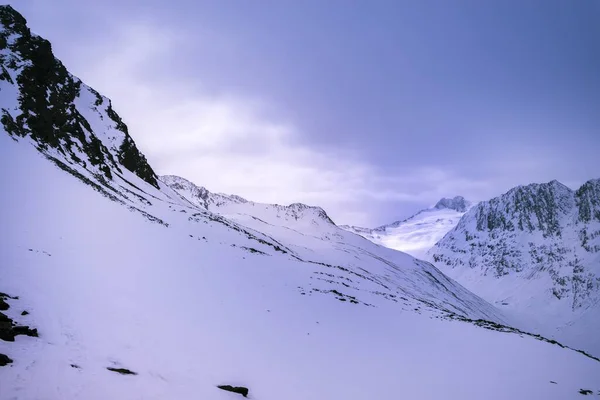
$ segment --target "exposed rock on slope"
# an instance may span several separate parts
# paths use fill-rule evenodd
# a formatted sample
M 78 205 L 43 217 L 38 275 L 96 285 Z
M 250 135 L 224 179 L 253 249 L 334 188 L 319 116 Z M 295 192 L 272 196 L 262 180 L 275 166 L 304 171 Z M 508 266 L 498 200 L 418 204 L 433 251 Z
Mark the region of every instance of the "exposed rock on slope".
M 600 321 L 600 180 L 596 179 L 587 182 L 575 192 L 557 181 L 517 187 L 494 199 L 480 203 L 463 216 L 458 225 L 436 244 L 429 254 L 437 265 L 460 282 L 488 300 L 515 310 L 538 322 L 547 334 L 550 325 L 559 326 L 558 337 L 570 337 L 579 318 L 594 319 L 587 316 L 596 315 Z M 596 354 L 600 354 L 600 340 L 582 340 L 595 348 Z
M 35 141 L 39 149 L 53 159 L 64 158 L 85 168 L 91 172 L 102 175 L 104 179 L 112 180 L 115 173 L 122 173 L 121 166 L 125 168 L 152 185 L 158 187 L 155 174 L 142 153 L 138 150 L 125 125 L 112 107 L 110 101 L 69 73 L 62 63 L 54 57 L 50 42 L 32 33 L 26 25 L 26 20 L 10 6 L 1 6 L 0 11 L 0 21 L 3 27 L 0 33 L 0 81 L 4 81 L 2 86 L 3 94 L 0 105 L 2 115 L 1 121 L 7 133 L 16 137 L 29 137 Z M 103 135 L 98 135 L 100 125 Z
M 210 192 L 206 188 L 198 186 L 184 178 L 172 175 L 160 176 L 161 181 L 176 191 L 193 204 L 207 210 L 227 216 L 246 215 L 262 219 L 267 222 L 278 224 L 284 221 L 294 224 L 299 221 L 308 222 L 313 225 L 323 225 L 328 229 L 333 229 L 335 224 L 321 207 L 311 206 L 300 203 L 295 203 L 285 206 L 274 204 L 265 204 L 252 202 L 236 195 L 228 195 Z
M 470 208 L 472 204 L 461 196 L 457 196 L 451 199 L 447 198 L 443 198 L 433 207 L 436 209 L 449 209 L 464 213 Z

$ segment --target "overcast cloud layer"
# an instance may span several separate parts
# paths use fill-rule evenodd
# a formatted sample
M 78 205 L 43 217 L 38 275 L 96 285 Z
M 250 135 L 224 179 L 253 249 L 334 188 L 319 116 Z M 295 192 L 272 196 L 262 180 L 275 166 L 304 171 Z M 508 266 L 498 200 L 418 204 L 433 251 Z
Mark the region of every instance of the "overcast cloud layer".
M 111 99 L 138 144 L 159 174 L 181 175 L 213 191 L 237 194 L 255 201 L 282 203 L 303 202 L 324 207 L 336 222 L 372 226 L 395 220 L 435 203 L 440 197 L 459 195 L 478 201 L 500 194 L 516 185 L 557 179 L 572 187 L 600 175 L 600 3 L 593 1 L 419 1 L 361 2 L 339 1 L 133 1 L 17 0 L 9 3 L 25 15 L 34 31 L 52 41 L 55 53 L 73 73 Z

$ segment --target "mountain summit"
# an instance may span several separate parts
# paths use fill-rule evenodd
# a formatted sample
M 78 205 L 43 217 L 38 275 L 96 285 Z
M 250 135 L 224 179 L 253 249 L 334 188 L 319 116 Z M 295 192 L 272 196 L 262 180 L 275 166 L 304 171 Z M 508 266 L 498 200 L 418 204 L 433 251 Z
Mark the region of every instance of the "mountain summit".
M 456 196 L 453 198 L 441 198 L 433 207 L 421 210 L 410 217 L 403 220 L 399 220 L 392 223 L 380 226 L 373 230 L 383 233 L 386 229 L 399 227 L 409 221 L 414 220 L 425 213 L 435 212 L 438 210 L 453 210 L 460 213 L 464 213 L 472 206 L 471 202 L 466 200 L 463 196 Z
M 442 198 L 432 208 L 424 209 L 406 219 L 383 225 L 373 229 L 350 226 L 342 226 L 342 228 L 362 236 L 374 242 L 396 250 L 407 252 L 415 257 L 423 259 L 436 242 L 442 238 L 447 232 L 454 228 L 464 213 L 473 205 L 460 195 L 453 198 Z
M 466 212 L 470 208 L 471 204 L 469 201 L 465 200 L 465 198 L 461 196 L 457 196 L 451 199 L 449 198 L 443 198 L 437 202 L 433 209 L 451 209 L 460 212 Z

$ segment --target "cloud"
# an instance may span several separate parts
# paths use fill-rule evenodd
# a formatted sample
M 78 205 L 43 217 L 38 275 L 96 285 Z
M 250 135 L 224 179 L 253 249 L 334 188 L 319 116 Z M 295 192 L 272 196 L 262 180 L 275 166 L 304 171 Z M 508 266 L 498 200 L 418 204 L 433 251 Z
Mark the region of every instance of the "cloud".
M 316 148 L 303 141 L 302 128 L 292 122 L 279 119 L 267 100 L 246 94 L 203 90 L 202 78 L 181 78 L 170 64 L 175 52 L 181 51 L 191 38 L 180 32 L 144 21 L 128 24 L 94 45 L 78 49 L 80 63 L 74 67 L 86 82 L 114 100 L 114 106 L 129 126 L 132 136 L 159 174 L 178 174 L 213 191 L 237 194 L 255 201 L 285 204 L 300 202 L 322 206 L 339 223 L 373 225 L 377 212 L 399 213 L 381 207 L 384 203 L 389 208 L 401 202 L 417 204 L 432 202 L 459 189 L 472 189 L 484 184 L 462 180 L 451 173 L 435 167 L 418 167 L 392 176 L 361 159 L 359 155 L 344 148 L 343 144 L 335 148 Z

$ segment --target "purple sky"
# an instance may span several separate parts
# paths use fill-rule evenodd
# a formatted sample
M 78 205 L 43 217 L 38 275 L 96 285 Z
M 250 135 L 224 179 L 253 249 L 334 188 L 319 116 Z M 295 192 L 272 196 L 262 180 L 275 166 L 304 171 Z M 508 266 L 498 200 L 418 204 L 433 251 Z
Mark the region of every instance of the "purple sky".
M 600 174 L 600 2 L 594 0 L 484 1 L 475 0 L 375 1 L 139 1 L 19 0 L 9 2 L 27 18 L 32 29 L 52 42 L 55 53 L 73 73 L 110 98 L 130 129 L 132 135 L 159 174 L 179 174 L 210 190 L 237 194 L 253 200 L 286 204 L 297 201 L 323 206 L 336 222 L 372 226 L 389 222 L 435 203 L 441 197 L 459 195 L 478 201 L 499 195 L 515 185 L 557 179 L 572 187 Z

